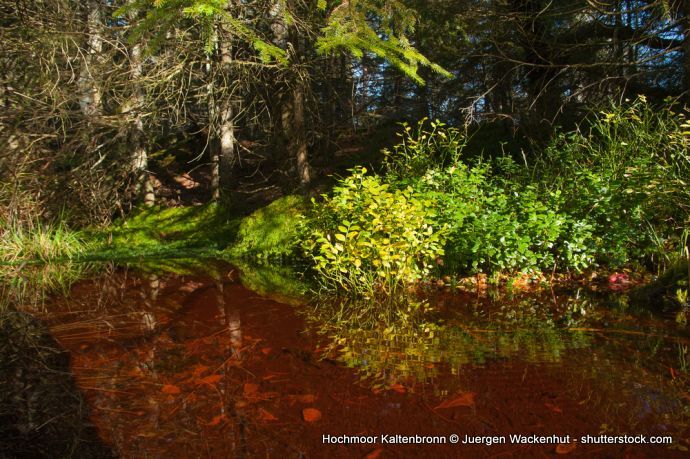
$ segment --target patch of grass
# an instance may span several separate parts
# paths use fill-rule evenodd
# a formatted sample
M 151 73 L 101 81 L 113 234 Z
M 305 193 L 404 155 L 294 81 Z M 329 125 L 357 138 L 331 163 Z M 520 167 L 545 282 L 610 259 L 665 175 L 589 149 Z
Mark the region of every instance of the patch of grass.
M 89 249 L 90 244 L 82 233 L 71 230 L 61 223 L 49 224 L 42 224 L 32 220 L 22 225 L 0 221 L 0 310 L 10 305 L 23 304 L 34 306 L 41 304 L 47 295 L 55 291 L 65 291 L 89 269 L 87 265 L 75 261 Z
M 307 203 L 305 199 L 299 196 L 291 195 L 276 200 L 267 206 L 256 211 L 242 220 L 239 224 L 236 243 L 226 251 L 226 255 L 231 258 L 249 258 L 269 260 L 285 260 L 294 256 L 298 250 L 303 218 L 307 210 Z
M 0 221 L 0 264 L 15 264 L 23 261 L 32 260 L 43 262 L 76 258 L 87 250 L 88 245 L 81 233 L 70 230 L 63 224 L 40 224 L 36 222 L 30 222 L 25 225 L 11 224 Z

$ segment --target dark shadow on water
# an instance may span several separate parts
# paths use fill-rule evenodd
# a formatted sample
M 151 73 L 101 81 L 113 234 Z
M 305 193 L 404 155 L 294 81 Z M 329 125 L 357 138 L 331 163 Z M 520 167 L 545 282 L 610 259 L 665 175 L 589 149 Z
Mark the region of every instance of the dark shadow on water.
M 8 311 L 0 314 L 0 405 L 0 457 L 33 458 L 107 458 L 115 457 L 112 451 L 99 440 L 94 427 L 89 420 L 89 409 L 75 383 L 69 367 L 69 354 L 61 349 L 41 323 L 25 313 Z

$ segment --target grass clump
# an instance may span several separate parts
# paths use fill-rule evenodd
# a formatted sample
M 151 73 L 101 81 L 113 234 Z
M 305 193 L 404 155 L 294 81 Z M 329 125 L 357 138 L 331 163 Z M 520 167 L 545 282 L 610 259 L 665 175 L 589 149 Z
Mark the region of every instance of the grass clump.
M 34 306 L 40 305 L 48 294 L 57 291 L 65 291 L 75 282 L 90 268 L 76 260 L 89 250 L 90 244 L 82 233 L 71 230 L 61 223 L 47 224 L 30 221 L 23 225 L 0 221 L 0 311 L 11 305 L 24 304 Z
M 23 225 L 9 223 L 0 221 L 0 261 L 4 264 L 11 264 L 23 262 L 42 262 L 55 261 L 75 258 L 82 254 L 89 248 L 83 234 L 69 229 L 62 223 L 50 224 L 42 224 L 35 222 Z

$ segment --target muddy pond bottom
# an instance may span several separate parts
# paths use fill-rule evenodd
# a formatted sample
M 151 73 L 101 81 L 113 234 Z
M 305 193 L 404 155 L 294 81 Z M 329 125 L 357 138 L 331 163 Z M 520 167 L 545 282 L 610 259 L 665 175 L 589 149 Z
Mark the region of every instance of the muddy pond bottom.
M 251 274 L 224 265 L 209 274 L 150 274 L 119 268 L 75 286 L 69 296 L 52 301 L 43 317 L 56 341 L 70 353 L 72 374 L 87 403 L 89 418 L 102 441 L 122 458 L 253 457 L 403 458 L 412 457 L 687 457 L 690 438 L 686 358 L 689 341 L 686 332 L 665 319 L 581 301 L 569 296 L 504 302 L 440 294 L 411 306 L 409 312 L 387 311 L 388 322 L 333 320 L 344 309 L 279 301 L 251 291 Z M 415 315 L 418 309 L 428 309 L 424 316 Z

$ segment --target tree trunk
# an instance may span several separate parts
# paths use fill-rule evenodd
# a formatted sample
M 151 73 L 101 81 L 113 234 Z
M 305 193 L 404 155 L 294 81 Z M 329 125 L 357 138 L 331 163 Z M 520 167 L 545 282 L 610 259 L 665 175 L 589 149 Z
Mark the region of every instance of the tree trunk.
M 145 99 L 144 94 L 140 87 L 142 74 L 142 51 L 140 43 L 132 46 L 130 53 L 130 66 L 132 81 L 136 88 L 132 110 L 134 117 L 131 128 L 131 144 L 133 149 L 132 156 L 132 169 L 134 176 L 135 184 L 134 189 L 137 196 L 141 196 L 142 201 L 145 206 L 150 207 L 155 204 L 155 197 L 153 185 L 148 170 L 148 156 L 145 139 L 146 139 L 142 115 L 142 111 L 144 107 Z
M 296 159 L 300 187 L 304 192 L 308 189 L 311 182 L 311 176 L 308 155 L 308 150 L 306 134 L 305 112 L 304 101 L 304 88 L 301 80 L 297 81 L 293 90 L 293 111 L 292 138 L 290 139 L 291 151 Z
M 234 171 L 236 164 L 236 143 L 234 117 L 234 110 L 232 96 L 232 89 L 225 87 L 222 92 L 223 96 L 219 108 L 219 115 L 220 159 L 219 167 L 220 171 L 220 183 L 221 187 L 227 190 L 231 189 L 233 182 Z M 220 54 L 221 68 L 223 72 L 231 72 L 232 59 L 232 48 L 230 42 L 226 39 L 220 38 L 219 46 Z
M 290 150 L 291 156 L 296 159 L 297 172 L 300 189 L 305 192 L 309 189 L 311 182 L 311 175 L 308 154 L 307 136 L 306 127 L 306 115 L 305 100 L 309 78 L 308 71 L 301 72 L 300 66 L 303 52 L 303 49 L 299 33 L 294 24 L 289 27 L 289 38 L 293 51 L 292 61 L 295 68 L 293 75 L 291 88 L 292 92 L 292 124 L 290 132 L 291 136 L 289 140 Z
M 87 118 L 91 122 L 93 118 L 101 115 L 101 105 L 102 95 L 95 76 L 97 70 L 95 67 L 101 57 L 103 49 L 101 1 L 97 0 L 90 0 L 86 2 L 86 35 L 87 37 L 79 74 L 78 84 L 79 92 L 79 103 L 81 111 Z
M 131 161 L 131 169 L 134 180 L 134 192 L 136 199 L 141 201 L 145 206 L 150 207 L 155 204 L 155 197 L 153 184 L 148 171 L 148 154 L 146 146 L 146 134 L 144 129 L 143 114 L 145 103 L 145 95 L 142 89 L 143 64 L 142 47 L 141 43 L 135 43 L 129 51 L 130 81 L 134 89 L 129 106 L 125 107 L 131 118 L 130 133 L 130 146 L 132 150 Z M 129 18 L 131 23 L 135 22 L 138 14 L 132 11 Z
M 216 201 L 221 198 L 221 190 L 230 191 L 234 184 L 234 171 L 236 164 L 236 142 L 234 118 L 235 111 L 233 105 L 231 88 L 217 86 L 216 81 L 219 73 L 231 71 L 232 57 L 232 47 L 228 37 L 224 36 L 222 24 L 218 24 L 216 28 L 216 42 L 217 54 L 215 58 L 209 61 L 209 76 L 210 80 L 209 95 L 210 106 L 209 111 L 211 118 L 211 151 L 212 173 L 211 187 L 212 191 L 212 199 Z M 227 81 L 226 77 L 221 81 Z

